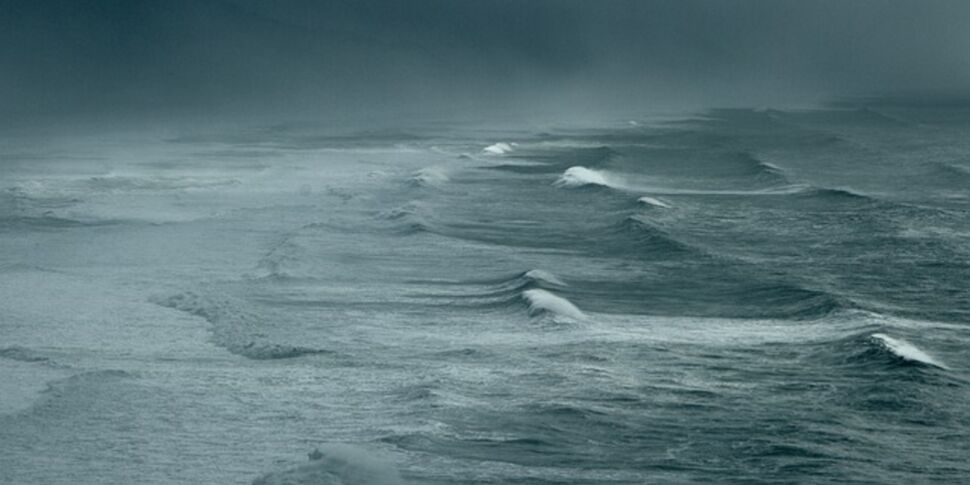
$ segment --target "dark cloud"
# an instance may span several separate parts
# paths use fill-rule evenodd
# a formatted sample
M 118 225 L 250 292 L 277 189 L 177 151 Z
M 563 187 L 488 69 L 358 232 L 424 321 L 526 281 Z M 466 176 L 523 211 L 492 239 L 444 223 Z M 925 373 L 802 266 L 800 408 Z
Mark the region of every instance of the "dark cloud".
M 598 108 L 786 103 L 838 95 L 905 91 L 964 92 L 970 88 L 970 3 L 961 1 L 790 1 L 688 0 L 646 1 L 494 0 L 339 1 L 283 0 L 0 0 L 0 109 L 9 114 L 193 114 L 284 113 L 342 116 L 356 113 L 539 110 L 581 111 Z

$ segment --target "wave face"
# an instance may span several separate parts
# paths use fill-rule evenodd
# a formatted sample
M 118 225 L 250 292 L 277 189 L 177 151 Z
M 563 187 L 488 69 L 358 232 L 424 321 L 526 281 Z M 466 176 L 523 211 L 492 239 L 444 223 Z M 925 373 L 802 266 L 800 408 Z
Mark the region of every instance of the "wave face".
M 970 200 L 966 186 L 968 107 L 896 104 L 872 107 L 836 105 L 809 110 L 724 109 L 689 116 L 546 125 L 543 130 L 472 122 L 354 130 L 308 123 L 193 130 L 169 140 L 109 133 L 90 138 L 3 139 L 0 149 L 0 483 L 139 483 L 415 484 L 855 483 L 966 483 L 970 421 Z

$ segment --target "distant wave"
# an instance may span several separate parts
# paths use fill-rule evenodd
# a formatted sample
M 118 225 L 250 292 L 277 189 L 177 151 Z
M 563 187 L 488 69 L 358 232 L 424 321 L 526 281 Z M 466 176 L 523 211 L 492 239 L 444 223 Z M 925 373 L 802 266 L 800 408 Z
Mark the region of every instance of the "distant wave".
M 505 302 L 518 297 L 524 291 L 530 289 L 542 289 L 555 290 L 568 287 L 568 284 L 555 275 L 547 271 L 539 269 L 534 269 L 527 271 L 493 279 L 462 281 L 419 281 L 423 284 L 430 284 L 462 287 L 461 292 L 438 296 L 446 296 L 473 299 L 499 300 Z M 480 286 L 484 289 L 469 295 L 464 288 L 469 286 Z
M 12 346 L 10 347 L 0 348 L 0 358 L 2 358 L 24 362 L 45 362 L 50 360 L 49 358 L 33 350 L 20 346 Z
M 56 216 L 52 214 L 48 215 L 29 216 L 31 215 L 0 216 L 0 232 L 16 229 L 39 230 L 52 230 L 67 229 L 85 227 L 95 227 L 119 224 L 123 221 L 107 220 L 99 220 L 87 221 L 76 219 Z
M 537 288 L 523 291 L 522 296 L 528 304 L 530 314 L 534 315 L 547 314 L 551 314 L 577 320 L 581 320 L 585 318 L 585 314 L 570 301 L 549 291 Z
M 488 146 L 483 149 L 483 153 L 494 155 L 500 155 L 508 153 L 513 150 L 513 145 L 509 143 L 503 142 L 499 142 Z
M 78 202 L 77 197 L 92 192 L 122 192 L 179 190 L 209 188 L 240 185 L 241 181 L 235 178 L 215 177 L 197 177 L 179 176 L 181 177 L 126 175 L 105 175 L 91 177 L 65 180 L 57 179 L 44 179 L 28 181 L 8 190 L 13 194 L 20 197 L 53 201 Z
M 425 204 L 420 201 L 411 201 L 403 205 L 378 213 L 378 218 L 391 221 L 395 224 L 395 228 L 403 234 L 414 234 L 426 232 L 433 232 L 428 216 L 430 210 Z
M 553 173 L 561 170 L 556 165 L 543 162 L 528 160 L 518 160 L 507 158 L 503 158 L 501 163 L 496 163 L 480 166 L 481 169 L 507 172 L 521 174 L 536 174 Z
M 265 334 L 266 326 L 270 324 L 250 312 L 244 310 L 241 303 L 225 298 L 214 298 L 191 292 L 185 292 L 166 298 L 152 300 L 156 304 L 203 318 L 211 324 L 214 343 L 235 354 L 256 360 L 266 360 L 292 358 L 312 354 L 330 353 L 330 351 L 302 346 L 260 341 Z
M 970 168 L 957 165 L 952 163 L 940 162 L 932 162 L 927 167 L 926 176 L 931 181 L 944 186 L 950 186 L 957 185 L 961 187 L 966 187 L 970 182 Z
M 78 390 L 82 392 L 90 392 L 89 389 L 99 384 L 120 380 L 133 378 L 134 374 L 126 371 L 114 369 L 107 369 L 105 370 L 89 371 L 76 374 L 66 378 L 53 381 L 48 383 L 47 388 L 44 393 L 46 399 L 54 399 L 60 397 Z
M 750 177 L 757 181 L 766 182 L 774 184 L 788 184 L 789 180 L 783 170 L 777 166 L 768 162 L 762 160 L 755 155 L 749 152 L 742 151 L 730 154 L 721 161 L 716 162 L 721 166 L 713 166 L 709 168 L 715 173 L 722 171 L 731 174 Z
M 872 197 L 852 190 L 847 188 L 827 188 L 821 187 L 805 186 L 792 193 L 798 197 L 807 198 L 815 198 L 834 201 L 875 201 Z
M 366 450 L 345 445 L 332 444 L 320 447 L 309 453 L 310 462 L 284 471 L 270 473 L 256 479 L 251 484 L 256 485 L 403 485 L 403 481 L 395 468 Z
M 575 188 L 593 186 L 598 186 L 614 188 L 619 188 L 619 185 L 613 180 L 611 175 L 603 171 L 595 170 L 580 166 L 574 166 L 566 170 L 553 184 L 558 187 L 565 188 Z
M 149 176 L 130 176 L 110 175 L 108 176 L 92 177 L 82 182 L 86 187 L 97 190 L 106 191 L 168 190 L 177 190 L 199 188 L 206 188 L 237 185 L 241 184 L 240 180 L 228 178 L 167 177 Z
M 529 314 L 533 316 L 545 315 L 580 320 L 585 317 L 584 313 L 566 298 L 555 293 L 568 288 L 568 284 L 550 272 L 538 269 L 534 269 L 511 276 L 489 280 L 457 282 L 437 282 L 441 284 L 460 287 L 460 291 L 423 295 L 452 306 L 463 306 L 483 309 L 520 309 L 523 302 L 527 307 Z M 469 291 L 476 286 L 480 288 Z
M 869 336 L 871 341 L 895 357 L 903 361 L 935 367 L 949 371 L 949 367 L 906 340 L 892 337 L 882 333 L 876 333 Z
M 673 237 L 666 231 L 649 220 L 637 215 L 627 217 L 607 230 L 607 234 L 618 244 L 635 244 L 631 249 L 650 250 L 656 256 L 668 256 L 688 254 L 700 255 L 705 254 L 703 250 Z
M 414 172 L 408 180 L 409 184 L 416 187 L 437 187 L 442 185 L 451 180 L 445 170 L 439 167 L 427 167 Z
M 750 310 L 746 311 L 747 315 L 765 318 L 780 318 L 801 320 L 806 319 L 811 320 L 823 318 L 842 312 L 853 310 L 857 307 L 848 299 L 827 291 L 809 288 L 798 284 L 787 282 L 767 282 L 763 283 L 741 286 L 732 298 L 737 304 L 750 307 Z
M 0 274 L 5 273 L 37 272 L 52 273 L 59 273 L 59 271 L 54 270 L 37 265 L 25 263 L 11 263 L 9 264 L 0 264 Z

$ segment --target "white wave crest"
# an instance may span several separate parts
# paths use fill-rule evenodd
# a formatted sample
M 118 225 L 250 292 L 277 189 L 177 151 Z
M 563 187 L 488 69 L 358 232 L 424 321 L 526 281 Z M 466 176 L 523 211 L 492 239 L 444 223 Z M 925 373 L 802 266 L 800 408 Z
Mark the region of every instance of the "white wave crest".
M 657 207 L 666 208 L 671 208 L 672 206 L 666 202 L 656 198 L 647 196 L 643 196 L 638 199 L 638 202 L 642 204 L 649 205 Z
M 499 142 L 486 147 L 483 150 L 484 153 L 492 155 L 500 155 L 513 151 L 513 145 L 505 142 Z
M 894 338 L 882 333 L 876 333 L 869 336 L 891 353 L 904 360 L 921 363 L 943 369 L 949 369 L 948 366 L 937 360 L 909 342 L 902 339 Z
M 585 314 L 572 303 L 568 300 L 543 289 L 530 289 L 521 293 L 529 305 L 530 314 L 537 314 L 547 312 L 577 320 L 581 320 L 585 318 Z
M 610 180 L 609 175 L 604 172 L 599 171 L 580 166 L 575 166 L 568 169 L 555 181 L 553 185 L 564 188 L 575 188 L 592 185 L 608 187 L 616 187 L 619 185 Z
M 534 269 L 525 273 L 524 277 L 533 281 L 542 282 L 557 286 L 569 286 L 550 272 L 538 269 Z

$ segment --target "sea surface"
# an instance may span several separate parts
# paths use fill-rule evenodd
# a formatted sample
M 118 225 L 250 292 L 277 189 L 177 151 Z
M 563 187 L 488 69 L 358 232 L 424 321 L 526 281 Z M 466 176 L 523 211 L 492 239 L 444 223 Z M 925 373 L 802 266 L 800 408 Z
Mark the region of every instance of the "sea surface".
M 517 123 L 416 123 L 372 130 L 349 130 L 306 123 L 49 135 L 0 137 L 0 484 L 317 484 L 968 483 L 970 470 L 970 103 L 862 100 L 800 110 L 736 109 L 591 122 Z

